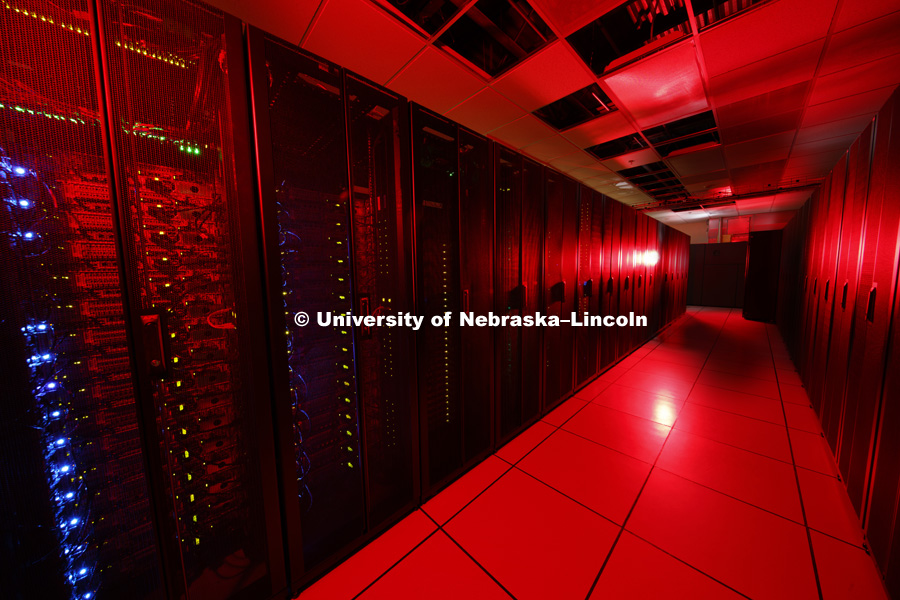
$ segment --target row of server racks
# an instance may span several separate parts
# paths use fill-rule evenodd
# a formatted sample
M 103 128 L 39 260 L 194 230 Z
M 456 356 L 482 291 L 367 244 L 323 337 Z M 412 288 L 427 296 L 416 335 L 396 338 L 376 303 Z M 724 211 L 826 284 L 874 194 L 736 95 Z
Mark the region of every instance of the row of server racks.
M 841 158 L 818 191 L 785 229 L 781 282 L 778 322 L 837 462 L 839 473 L 865 532 L 867 548 L 875 558 L 892 594 L 900 598 L 900 527 L 897 522 L 900 505 L 900 381 L 900 295 L 896 294 L 900 260 L 900 207 L 896 201 L 900 176 L 900 101 L 896 92 L 868 127 Z
M 177 1 L 12 0 L 0 6 L 0 192 L 0 343 L 4 383 L 0 399 L 0 570 L 4 598 L 94 599 L 199 599 L 283 597 L 295 593 L 497 448 L 684 312 L 687 262 L 686 236 L 374 84 L 200 3 Z M 477 327 L 370 328 L 316 323 L 316 313 L 432 316 L 463 311 L 484 314 L 647 314 L 647 328 L 501 328 Z M 295 316 L 302 310 L 314 321 L 302 327 Z

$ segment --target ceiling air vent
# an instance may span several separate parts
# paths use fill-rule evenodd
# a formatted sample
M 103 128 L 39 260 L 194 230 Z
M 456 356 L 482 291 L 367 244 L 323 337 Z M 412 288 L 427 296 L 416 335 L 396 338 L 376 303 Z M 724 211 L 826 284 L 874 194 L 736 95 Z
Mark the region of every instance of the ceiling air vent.
M 610 158 L 645 148 L 646 144 L 640 136 L 636 135 L 629 135 L 606 142 L 587 148 L 586 150 L 601 160 Z
M 662 46 L 690 34 L 690 25 L 684 0 L 635 0 L 624 4 L 606 14 L 566 38 L 597 76 L 604 73 L 608 67 L 616 68 Z
M 525 0 L 480 0 L 469 9 L 438 39 L 437 44 L 449 48 L 487 74 L 494 77 L 556 39 L 549 27 Z
M 703 28 L 728 18 L 766 0 L 693 0 L 692 4 L 694 13 L 697 18 L 697 23 L 699 28 Z
M 533 112 L 533 114 L 558 130 L 564 130 L 617 110 L 616 106 L 601 88 L 596 83 L 570 94 Z
M 654 199 L 667 202 L 676 200 L 689 198 L 689 194 L 678 179 L 662 161 L 621 171 L 617 173 Z
M 463 4 L 462 0 L 455 2 L 451 0 L 384 0 L 389 4 L 428 34 L 434 34 L 444 26 L 459 10 L 459 5 Z
M 711 110 L 703 113 L 675 121 L 643 131 L 644 135 L 663 158 L 680 150 L 697 146 L 718 144 L 720 140 L 714 116 Z

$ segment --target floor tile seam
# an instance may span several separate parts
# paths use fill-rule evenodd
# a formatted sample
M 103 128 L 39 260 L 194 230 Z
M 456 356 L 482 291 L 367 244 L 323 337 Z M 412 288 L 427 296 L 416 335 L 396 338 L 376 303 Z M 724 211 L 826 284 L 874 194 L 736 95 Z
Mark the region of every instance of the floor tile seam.
M 719 412 L 737 416 L 772 425 L 779 427 L 786 425 L 783 423 L 778 423 L 755 417 L 750 416 L 735 412 L 699 403 L 695 401 L 687 400 L 685 402 L 696 406 L 700 406 L 710 410 L 714 410 Z M 772 398 L 767 400 L 773 400 Z
M 766 396 L 743 390 L 736 390 L 723 387 L 719 385 L 703 382 L 698 382 L 702 385 L 731 392 L 767 399 L 777 402 L 781 402 L 780 393 L 778 398 L 774 398 L 770 396 Z M 722 373 L 724 375 L 730 375 L 734 376 L 734 374 Z M 757 380 L 758 381 L 767 381 L 765 380 Z
M 824 600 L 822 585 L 820 580 L 813 541 L 805 504 L 803 492 L 801 487 L 799 473 L 793 449 L 793 443 L 790 436 L 787 413 L 781 393 L 781 388 L 778 384 L 779 397 L 782 401 L 782 410 L 784 418 L 784 425 L 788 440 L 788 445 L 792 461 L 803 521 L 806 531 L 811 561 L 817 589 L 819 600 Z M 768 328 L 766 328 L 766 337 L 769 342 L 771 352 L 771 340 Z M 773 367 L 775 359 L 773 351 L 772 355 Z M 776 369 L 776 379 L 778 376 Z
M 601 407 L 621 413 L 655 424 L 671 428 L 673 426 L 666 423 L 664 423 L 625 411 L 618 408 L 606 405 L 596 401 L 596 399 L 589 402 L 589 404 L 595 404 Z M 686 402 L 685 400 L 679 400 L 666 396 L 665 398 L 672 401 L 672 403 L 678 405 L 677 409 L 679 412 L 683 409 Z M 628 388 L 634 390 L 637 388 Z M 643 391 L 645 390 L 636 390 L 638 391 Z
M 509 466 L 497 477 L 454 512 L 446 519 L 445 519 L 443 524 L 445 525 L 455 518 L 467 508 L 477 499 L 485 493 L 511 471 L 513 470 L 514 465 L 503 459 L 500 459 Z M 425 510 L 423 505 L 422 511 L 424 512 L 429 519 L 437 523 L 437 520 Z M 443 525 L 438 524 L 440 528 Z
M 440 531 L 440 528 L 436 528 L 432 531 L 424 538 L 416 544 L 399 559 L 393 563 L 360 591 L 351 598 L 355 600 L 359 598 L 374 585 L 404 560 Z M 431 517 L 422 511 L 429 520 L 434 521 Z
M 780 459 L 758 451 L 752 450 L 727 442 L 717 439 L 701 433 L 696 433 L 683 428 L 679 428 L 679 431 L 710 441 L 714 442 L 761 457 L 769 459 L 785 465 L 793 465 L 794 463 L 786 460 Z M 822 473 L 820 472 L 806 467 L 802 467 L 808 470 L 818 473 Z
M 589 600 L 601 577 L 623 533 L 626 529 L 627 524 L 637 505 L 644 490 L 652 475 L 660 456 L 664 450 L 678 417 L 676 416 L 675 420 L 666 435 L 666 438 L 660 448 L 631 506 L 628 511 L 620 529 L 599 570 L 584 600 Z M 709 357 L 708 354 L 704 362 L 704 366 Z M 696 385 L 696 381 L 692 386 L 691 392 Z M 720 328 L 717 338 L 722 333 Z
M 655 543 L 645 538 L 639 534 L 629 529 L 625 528 L 626 532 L 661 552 L 683 564 L 741 596 L 750 599 L 751 597 L 745 594 L 714 576 L 713 576 L 669 551 L 659 546 Z
M 443 526 L 439 524 L 433 519 L 431 519 L 437 527 L 437 530 L 441 532 L 456 546 L 479 568 L 511 598 L 515 600 L 516 598 L 498 579 L 467 550 L 462 546 L 460 542 L 453 537 L 449 532 L 445 530 Z
M 595 509 L 580 501 L 537 476 L 527 471 L 521 467 L 515 466 L 514 468 L 523 474 L 536 481 L 542 485 L 557 493 L 599 517 L 608 522 L 617 528 L 621 528 L 622 525 Z

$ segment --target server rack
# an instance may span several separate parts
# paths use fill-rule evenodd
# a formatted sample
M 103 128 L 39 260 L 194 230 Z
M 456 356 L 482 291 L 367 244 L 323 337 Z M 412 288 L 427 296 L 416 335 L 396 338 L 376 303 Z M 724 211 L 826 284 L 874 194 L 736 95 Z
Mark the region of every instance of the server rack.
M 264 342 L 258 334 L 263 326 L 254 213 L 245 66 L 239 20 L 199 3 L 169 1 L 129 4 L 99 1 L 99 41 L 110 130 L 110 143 L 128 296 L 135 339 L 135 359 L 143 405 L 149 461 L 161 463 L 163 479 L 153 482 L 157 500 L 168 515 L 161 523 L 163 556 L 171 595 L 193 598 L 252 597 L 280 592 L 285 586 Z M 148 81 L 165 85 L 167 94 L 144 94 L 142 88 Z
M 544 252 L 544 282 L 543 286 L 544 314 L 566 320 L 571 320 L 571 313 L 575 311 L 578 294 L 576 288 L 577 283 L 579 188 L 576 182 L 562 175 L 547 170 L 546 175 L 546 198 Z M 574 331 L 570 324 L 562 323 L 558 326 L 544 329 L 543 355 L 544 359 L 544 383 L 543 406 L 545 412 L 574 390 L 574 352 L 575 338 Z
M 634 283 L 635 269 L 634 261 L 635 251 L 635 213 L 628 207 L 623 206 L 621 210 L 621 234 L 619 248 L 619 314 L 626 315 L 634 310 L 635 287 Z M 625 356 L 633 347 L 634 341 L 632 332 L 624 328 L 617 328 L 617 345 L 616 358 L 619 359 Z
M 603 208 L 603 228 L 602 239 L 603 249 L 601 271 L 601 314 L 606 315 L 617 316 L 619 309 L 619 258 L 621 238 L 619 234 L 623 205 L 610 199 L 604 199 Z M 601 329 L 600 340 L 600 366 L 601 370 L 615 362 L 617 358 L 618 334 L 617 328 L 610 327 Z
M 491 449 L 493 334 L 485 328 L 459 327 L 455 320 L 460 311 L 487 314 L 493 305 L 491 286 L 493 276 L 491 254 L 494 220 L 491 146 L 487 140 L 419 107 L 413 109 L 413 151 L 416 227 L 417 311 L 427 320 L 450 313 L 449 324 L 439 327 L 425 325 L 418 333 L 423 484 L 425 495 L 431 495 Z
M 413 342 L 406 328 L 369 328 L 335 320 L 318 323 L 318 313 L 332 317 L 398 314 L 412 311 L 409 265 L 411 221 L 406 150 L 402 141 L 407 121 L 405 101 L 318 58 L 305 54 L 251 27 L 248 36 L 261 220 L 263 235 L 269 336 L 283 505 L 291 582 L 294 592 L 417 501 L 416 418 Z M 295 319 L 299 311 L 308 314 L 309 325 Z
M 88 598 L 102 591 L 112 598 L 134 588 L 136 598 L 158 599 L 165 593 L 148 465 L 144 457 L 126 300 L 122 291 L 121 254 L 117 245 L 116 214 L 105 147 L 94 19 L 85 18 L 92 10 L 89 2 L 72 2 L 64 8 L 50 2 L 35 2 L 30 11 L 6 10 L 0 24 L 0 42 L 6 55 L 0 67 L 1 80 L 21 85 L 0 87 L 0 249 L 0 347 L 4 377 L 0 401 L 0 532 L 0 574 L 5 598 Z
M 576 289 L 577 309 L 580 319 L 586 314 L 592 316 L 600 315 L 601 281 L 601 270 L 603 250 L 603 197 L 586 186 L 579 186 L 580 200 L 578 246 L 578 276 Z M 576 356 L 576 387 L 580 387 L 589 381 L 598 371 L 600 356 L 600 329 L 593 327 L 581 327 L 576 330 L 575 348 Z
M 495 315 L 533 315 L 542 309 L 542 270 L 544 203 L 540 166 L 505 148 L 497 146 L 495 156 L 496 248 Z M 539 415 L 542 369 L 540 329 L 522 327 L 496 327 L 495 444 L 500 445 Z

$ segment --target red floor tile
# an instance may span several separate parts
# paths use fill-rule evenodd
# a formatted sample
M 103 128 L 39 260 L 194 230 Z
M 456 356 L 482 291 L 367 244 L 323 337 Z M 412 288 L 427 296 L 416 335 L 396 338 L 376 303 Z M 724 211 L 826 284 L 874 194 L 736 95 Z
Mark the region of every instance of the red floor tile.
M 754 365 L 741 362 L 735 362 L 723 360 L 713 355 L 703 369 L 719 372 L 749 377 L 771 381 L 776 381 L 775 369 L 771 365 L 767 366 Z
M 460 598 L 509 599 L 509 595 L 443 533 L 438 532 L 387 573 L 359 597 L 364 600 L 374 600 L 381 599 L 400 600 L 418 598 L 456 600 Z
M 688 398 L 688 403 L 693 403 L 728 412 L 777 424 L 784 424 L 784 415 L 781 402 L 755 395 L 746 394 L 721 388 L 697 384 Z
M 601 379 L 597 379 L 592 382 L 574 394 L 574 396 L 589 401 L 591 400 L 607 388 L 612 383 L 609 381 Z
M 789 369 L 778 368 L 777 373 L 779 382 L 784 384 L 800 386 L 802 383 L 798 373 L 793 368 Z
M 670 428 L 666 426 L 593 403 L 585 407 L 564 425 L 563 429 L 576 434 L 643 461 L 651 463 L 655 460 Z
M 730 600 L 744 597 L 628 532 L 623 532 L 591 596 L 590 600 L 625 600 L 648 599 L 687 600 Z
M 507 443 L 495 453 L 496 456 L 512 464 L 518 461 L 554 431 L 554 427 L 542 421 L 538 421 L 516 437 Z
M 442 525 L 454 515 L 476 496 L 511 468 L 510 464 L 491 455 L 486 459 L 423 505 L 422 509 L 437 522 Z
M 693 383 L 696 379 L 700 372 L 700 367 L 676 364 L 657 360 L 648 357 L 635 365 L 630 371 L 630 373 L 638 372 L 653 376 L 658 376 L 670 379 L 676 379 Z
M 761 396 L 772 399 L 780 400 L 779 390 L 776 382 L 759 379 L 752 377 L 748 377 L 705 369 L 701 373 L 698 379 L 698 384 L 706 385 L 743 393 Z
M 861 547 L 863 543 L 863 532 L 857 516 L 848 496 L 843 483 L 838 479 L 804 469 L 798 469 L 800 488 L 809 527 L 847 542 Z
M 558 428 L 561 425 L 573 415 L 583 408 L 589 401 L 578 397 L 574 397 L 561 404 L 555 409 L 542 418 L 543 421 Z
M 802 524 L 803 518 L 793 465 L 716 442 L 676 429 L 670 435 L 656 464 L 660 468 L 758 507 L 775 513 Z
M 795 404 L 785 403 L 784 408 L 788 426 L 798 429 L 817 434 L 822 431 L 821 424 L 815 412 L 812 408 Z
M 831 450 L 826 439 L 821 435 L 795 429 L 789 430 L 795 465 L 835 477 L 838 473 Z
M 618 530 L 617 526 L 515 468 L 504 476 L 448 523 L 445 530 L 518 599 L 584 598 L 612 545 Z M 478 598 L 470 592 L 459 597 Z
M 653 544 L 749 597 L 794 600 L 818 598 L 806 531 L 804 527 L 678 477 L 661 470 L 654 470 L 627 524 L 627 529 Z
M 688 402 L 679 413 L 675 428 L 720 442 L 790 463 L 792 459 L 785 426 L 762 421 Z
M 683 401 L 690 392 L 694 382 L 681 379 L 667 378 L 660 375 L 654 375 L 650 376 L 646 373 L 634 371 L 630 371 L 617 380 L 616 384 L 670 397 L 679 401 Z
M 628 387 L 614 384 L 594 399 L 595 403 L 668 426 L 673 424 L 683 403 L 666 396 Z
M 554 434 L 519 463 L 518 467 L 557 490 L 619 524 L 623 523 L 649 473 L 651 465 L 562 430 Z
M 869 600 L 888 600 L 888 596 L 882 584 L 875 564 L 870 556 L 862 549 L 813 531 L 811 534 L 816 563 L 824 600 L 864 599 Z
M 617 364 L 606 371 L 597 378 L 602 381 L 610 382 L 610 383 L 615 381 L 629 370 L 629 367 L 622 366 L 621 364 Z
M 806 390 L 802 387 L 782 383 L 780 386 L 781 396 L 784 402 L 808 407 L 810 403 Z
M 685 350 L 662 344 L 650 353 L 646 357 L 656 360 L 697 367 L 702 367 L 709 353 Z
M 309 587 L 299 596 L 298 600 L 334 600 L 340 598 L 352 599 L 383 573 L 407 554 L 436 529 L 435 525 L 422 511 L 416 511 L 385 532 L 337 567 L 330 573 Z

